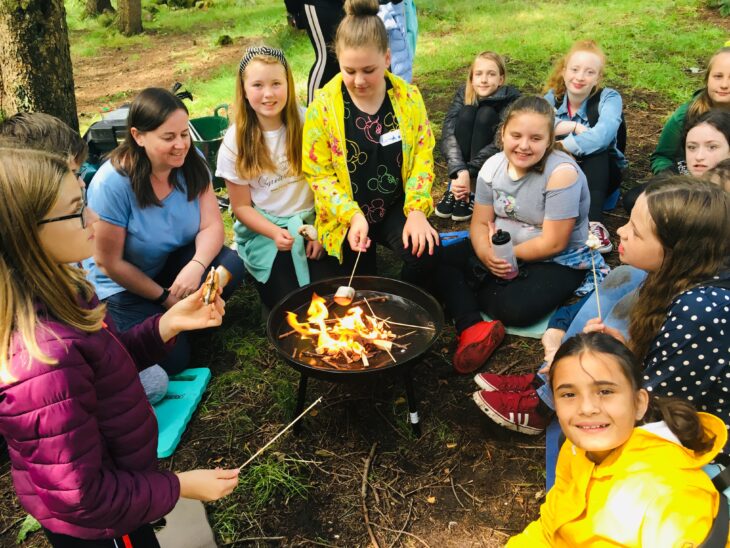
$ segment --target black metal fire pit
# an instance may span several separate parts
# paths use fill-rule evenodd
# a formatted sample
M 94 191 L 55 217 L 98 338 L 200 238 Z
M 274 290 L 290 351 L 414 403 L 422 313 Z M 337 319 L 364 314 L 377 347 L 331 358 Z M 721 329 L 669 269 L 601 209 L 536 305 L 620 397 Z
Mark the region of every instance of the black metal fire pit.
M 300 379 L 295 417 L 302 412 L 305 404 L 307 380 L 309 376 L 329 381 L 351 381 L 366 375 L 386 373 L 402 373 L 409 407 L 409 419 L 416 436 L 420 436 L 420 424 L 412 380 L 412 372 L 422 356 L 437 339 L 443 327 L 444 321 L 442 309 L 432 296 L 415 286 L 398 280 L 373 276 L 358 276 L 353 278 L 351 285 L 356 289 L 355 301 L 367 300 L 375 315 L 395 322 L 419 326 L 415 328 L 391 324 L 390 329 L 397 335 L 411 334 L 395 342 L 407 344 L 407 348 L 393 347 L 391 353 L 395 361 L 384 351 L 379 351 L 369 361 L 370 365 L 366 367 L 361 363 L 341 368 L 334 368 L 307 351 L 313 349 L 312 341 L 303 339 L 298 333 L 285 335 L 292 330 L 286 320 L 286 311 L 295 312 L 301 323 L 305 316 L 314 292 L 330 302 L 338 287 L 348 285 L 349 277 L 340 277 L 320 281 L 290 293 L 272 309 L 267 322 L 267 336 L 282 359 L 300 372 Z M 332 304 L 329 315 L 343 316 L 347 308 Z M 363 302 L 362 307 L 366 313 L 370 313 L 368 306 Z M 385 296 L 386 300 L 371 299 Z

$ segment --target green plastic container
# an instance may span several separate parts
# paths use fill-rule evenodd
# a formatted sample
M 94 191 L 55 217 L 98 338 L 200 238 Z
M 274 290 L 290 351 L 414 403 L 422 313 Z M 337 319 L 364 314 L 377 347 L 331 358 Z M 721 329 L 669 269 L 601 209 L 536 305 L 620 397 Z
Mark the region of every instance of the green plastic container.
M 224 104 L 215 108 L 212 116 L 203 117 L 190 119 L 190 124 L 193 128 L 192 137 L 193 143 L 204 155 L 213 174 L 215 175 L 217 154 L 226 131 L 229 125 L 228 114 L 228 106 Z M 214 176 L 213 182 L 216 189 L 225 187 L 223 179 Z M 224 116 L 218 115 L 219 111 L 224 111 Z

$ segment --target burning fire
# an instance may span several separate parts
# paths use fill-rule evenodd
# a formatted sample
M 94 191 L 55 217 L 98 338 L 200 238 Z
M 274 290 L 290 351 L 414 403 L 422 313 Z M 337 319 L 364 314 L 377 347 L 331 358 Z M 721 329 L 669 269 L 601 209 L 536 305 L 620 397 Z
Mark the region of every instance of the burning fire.
M 335 358 L 342 356 L 348 364 L 362 359 L 363 366 L 369 366 L 368 360 L 369 348 L 375 347 L 390 352 L 395 335 L 385 327 L 386 322 L 370 315 L 365 314 L 361 306 L 355 306 L 347 310 L 344 317 L 329 318 L 329 311 L 326 304 L 326 300 L 314 293 L 309 307 L 307 311 L 307 321 L 300 323 L 295 313 L 287 311 L 287 323 L 304 338 L 313 340 L 316 354 Z

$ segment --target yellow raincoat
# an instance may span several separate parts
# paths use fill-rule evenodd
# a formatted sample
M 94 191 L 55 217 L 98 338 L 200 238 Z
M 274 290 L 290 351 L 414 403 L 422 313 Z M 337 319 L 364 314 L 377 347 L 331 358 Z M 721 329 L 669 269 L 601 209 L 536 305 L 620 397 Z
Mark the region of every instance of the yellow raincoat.
M 318 92 L 307 110 L 303 133 L 303 172 L 314 194 L 316 217 L 315 225 L 324 248 L 327 253 L 336 257 L 342 262 L 342 246 L 352 217 L 362 210 L 353 198 L 345 141 L 344 116 L 344 103 L 341 90 L 342 76 L 338 74 Z M 428 217 L 433 210 L 433 201 L 430 192 L 433 180 L 433 155 L 434 139 L 419 89 L 386 71 L 386 76 L 393 86 L 388 92 L 401 131 L 403 156 L 402 173 L 405 194 L 404 215 L 418 209 Z
M 713 448 L 704 454 L 699 454 L 642 427 L 635 428 L 630 439 L 598 465 L 589 460 L 583 451 L 568 441 L 562 447 L 557 464 L 556 481 L 540 511 L 540 518 L 532 523 L 520 534 L 509 540 L 507 547 L 574 546 L 607 547 L 623 546 L 634 547 L 696 547 L 707 538 L 718 509 L 720 495 L 701 467 L 709 463 L 725 444 L 727 433 L 724 423 L 716 417 L 705 413 L 699 413 L 703 426 L 716 437 Z

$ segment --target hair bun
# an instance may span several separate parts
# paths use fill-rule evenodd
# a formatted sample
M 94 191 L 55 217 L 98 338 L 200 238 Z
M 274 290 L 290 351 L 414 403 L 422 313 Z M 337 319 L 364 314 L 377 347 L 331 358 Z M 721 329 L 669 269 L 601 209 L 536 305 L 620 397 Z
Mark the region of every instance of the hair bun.
M 346 0 L 344 7 L 345 15 L 352 16 L 377 16 L 379 9 L 379 4 L 378 0 Z

